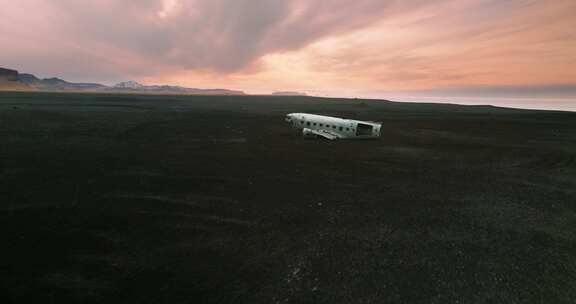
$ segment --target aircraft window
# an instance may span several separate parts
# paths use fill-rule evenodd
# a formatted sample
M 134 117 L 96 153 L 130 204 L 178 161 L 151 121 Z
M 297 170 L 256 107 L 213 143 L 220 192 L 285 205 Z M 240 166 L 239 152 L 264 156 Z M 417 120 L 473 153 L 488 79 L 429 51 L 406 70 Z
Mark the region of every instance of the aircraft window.
M 339 127 L 339 131 L 342 131 L 343 129 L 343 127 Z
M 310 122 L 306 122 L 307 125 L 310 126 Z
M 323 127 L 322 126 L 324 125 L 320 123 L 319 126 Z
M 356 133 L 356 135 L 371 135 L 373 131 L 373 126 L 371 125 L 366 124 L 358 123 Z
M 318 123 L 313 123 L 314 126 L 318 125 L 316 124 Z

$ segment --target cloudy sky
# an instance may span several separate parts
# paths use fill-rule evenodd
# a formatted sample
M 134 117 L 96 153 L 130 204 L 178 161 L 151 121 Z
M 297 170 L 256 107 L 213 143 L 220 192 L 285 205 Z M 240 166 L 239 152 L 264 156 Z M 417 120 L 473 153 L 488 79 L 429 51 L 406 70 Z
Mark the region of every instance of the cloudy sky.
M 324 94 L 374 96 L 405 92 L 419 92 L 423 94 L 528 96 L 563 97 L 576 95 L 576 0 L 468 0 L 440 1 L 412 0 L 84 0 L 0 0 L 0 66 L 31 72 L 43 77 L 56 76 L 75 81 L 95 81 L 109 84 L 124 80 L 135 80 L 149 84 L 165 83 L 207 88 L 222 87 L 260 93 L 276 90 L 298 90 Z

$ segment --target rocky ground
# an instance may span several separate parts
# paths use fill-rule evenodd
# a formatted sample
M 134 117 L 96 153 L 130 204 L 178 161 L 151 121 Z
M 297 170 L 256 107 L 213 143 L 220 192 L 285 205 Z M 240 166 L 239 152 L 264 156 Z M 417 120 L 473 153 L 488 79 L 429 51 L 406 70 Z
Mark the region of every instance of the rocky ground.
M 25 93 L 0 93 L 0 107 L 0 286 L 2 303 L 33 301 L 53 303 L 530 303 L 573 303 L 576 299 L 576 113 L 513 110 L 496 108 L 301 97 L 199 97 Z M 305 112 L 383 122 L 382 139 L 370 141 L 331 141 L 302 139 L 282 119 L 289 112 Z

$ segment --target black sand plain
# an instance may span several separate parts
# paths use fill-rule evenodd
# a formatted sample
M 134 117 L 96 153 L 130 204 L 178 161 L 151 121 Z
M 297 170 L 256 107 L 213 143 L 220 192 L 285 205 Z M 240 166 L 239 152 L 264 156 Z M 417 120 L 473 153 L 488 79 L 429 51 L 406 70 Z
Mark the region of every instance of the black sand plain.
M 151 96 L 43 93 L 1 93 L 0 98 L 0 289 L 1 303 L 299 303 L 576 303 L 576 113 L 519 110 L 487 107 L 299 97 L 229 96 Z M 381 140 L 340 141 L 302 139 L 282 119 L 289 112 L 305 112 L 383 122 Z

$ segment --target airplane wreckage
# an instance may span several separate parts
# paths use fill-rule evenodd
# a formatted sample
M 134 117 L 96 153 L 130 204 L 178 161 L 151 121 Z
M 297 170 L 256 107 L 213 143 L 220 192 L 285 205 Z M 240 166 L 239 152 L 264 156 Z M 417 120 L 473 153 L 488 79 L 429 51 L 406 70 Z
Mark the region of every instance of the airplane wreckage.
M 286 115 L 285 121 L 291 123 L 292 127 L 296 129 L 301 129 L 303 137 L 322 137 L 330 140 L 339 139 L 372 139 L 380 137 L 381 123 L 346 119 L 321 115 L 302 113 L 292 113 Z

